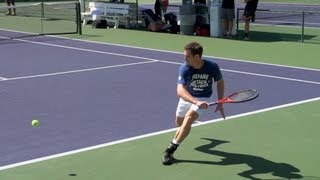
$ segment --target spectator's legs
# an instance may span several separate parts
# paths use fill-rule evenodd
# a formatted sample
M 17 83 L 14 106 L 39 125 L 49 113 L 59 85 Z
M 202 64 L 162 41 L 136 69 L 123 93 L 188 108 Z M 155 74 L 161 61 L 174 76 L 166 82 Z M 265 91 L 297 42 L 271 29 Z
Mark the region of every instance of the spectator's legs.
M 228 20 L 226 19 L 222 19 L 222 37 L 226 37 L 227 36 L 228 28 Z
M 250 23 L 250 21 L 251 17 L 248 17 L 244 16 L 241 18 L 245 21 L 244 34 L 243 39 L 246 40 L 250 39 L 249 38 Z
M 243 38 L 244 40 L 248 40 L 249 38 L 250 23 L 250 19 L 247 19 L 245 22 L 244 33 L 245 33 Z
M 247 33 L 249 33 L 249 28 L 250 30 L 249 24 L 250 26 L 250 22 L 251 21 L 247 20 L 245 22 L 244 32 Z
M 8 8 L 8 13 L 7 11 L 6 15 L 11 15 L 11 8 Z M 10 7 L 10 0 L 5 0 L 5 1 L 8 7 L 9 5 Z
M 8 8 L 8 13 L 7 11 L 6 15 L 15 15 L 16 13 L 16 9 L 14 8 Z M 14 0 L 7 0 L 5 1 L 7 5 L 8 6 L 15 6 L 15 4 Z
M 229 35 L 231 35 L 233 30 L 234 20 L 232 19 L 231 20 L 230 18 L 229 23 L 228 29 Z
M 11 9 L 14 11 L 11 13 L 11 15 L 15 16 L 16 14 L 16 8 Z M 14 6 L 15 6 L 15 4 L 14 0 L 11 0 L 11 5 Z

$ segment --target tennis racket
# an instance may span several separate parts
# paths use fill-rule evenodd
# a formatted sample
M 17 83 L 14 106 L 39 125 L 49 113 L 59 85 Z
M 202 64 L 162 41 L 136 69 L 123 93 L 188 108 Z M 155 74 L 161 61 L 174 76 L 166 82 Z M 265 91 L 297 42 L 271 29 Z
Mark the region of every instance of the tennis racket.
M 254 99 L 258 97 L 259 95 L 258 91 L 257 90 L 247 89 L 249 90 L 244 90 L 236 92 L 224 98 L 214 102 L 209 103 L 209 106 L 211 106 L 222 103 L 239 103 L 249 101 Z

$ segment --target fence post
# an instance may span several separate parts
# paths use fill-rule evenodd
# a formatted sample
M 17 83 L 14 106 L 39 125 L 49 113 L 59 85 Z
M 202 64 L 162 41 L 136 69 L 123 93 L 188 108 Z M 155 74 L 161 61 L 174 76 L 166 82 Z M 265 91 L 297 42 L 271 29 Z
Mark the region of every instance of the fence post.
M 239 9 L 237 8 L 236 22 L 236 34 L 239 35 Z
M 233 36 L 237 36 L 238 35 L 237 32 L 236 28 L 237 24 L 237 19 L 234 19 L 233 24 L 232 32 L 230 32 Z M 235 18 L 239 17 L 237 15 L 238 4 L 240 3 L 240 0 L 234 0 L 234 6 L 235 4 L 234 8 L 235 6 L 234 11 L 236 17 Z
M 77 33 L 80 35 L 82 35 L 82 30 L 81 15 L 81 3 L 79 2 L 75 2 L 76 8 L 76 18 L 77 24 L 76 22 L 77 26 Z
M 304 31 L 305 17 L 305 11 L 303 11 L 302 14 L 302 31 L 301 38 L 301 42 L 304 42 Z

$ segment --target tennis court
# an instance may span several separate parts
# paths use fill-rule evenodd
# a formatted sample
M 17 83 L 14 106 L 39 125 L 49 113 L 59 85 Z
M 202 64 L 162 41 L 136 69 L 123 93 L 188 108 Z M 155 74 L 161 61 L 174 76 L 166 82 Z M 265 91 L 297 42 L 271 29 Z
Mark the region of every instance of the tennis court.
M 317 154 L 320 150 L 317 140 L 319 136 L 318 125 L 320 101 L 320 73 L 317 62 L 311 52 L 317 52 L 318 46 L 311 44 L 243 42 L 197 37 L 178 37 L 171 35 L 121 30 L 93 30 L 85 28 L 81 40 L 49 36 L 40 36 L 18 39 L 5 38 L 2 31 L 0 43 L 1 58 L 0 75 L 0 111 L 1 117 L 0 180 L 77 179 L 81 180 L 122 179 L 243 179 L 320 179 Z M 213 108 L 195 123 L 190 135 L 175 154 L 179 162 L 171 166 L 163 166 L 161 162 L 162 153 L 172 138 L 175 130 L 174 115 L 177 102 L 176 87 L 178 68 L 184 62 L 181 50 L 184 44 L 192 40 L 199 41 L 205 46 L 205 58 L 216 62 L 221 66 L 226 84 L 226 94 L 242 89 L 253 88 L 260 92 L 260 96 L 253 101 L 237 104 L 225 105 L 227 119 L 223 121 Z M 289 55 L 276 58 L 280 53 L 275 49 L 284 46 L 292 51 L 290 60 Z M 240 48 L 256 52 L 242 55 L 238 58 L 234 58 Z M 148 44 L 141 38 L 133 39 L 142 33 L 145 38 L 153 36 L 154 42 Z M 158 43 L 160 37 L 172 39 L 170 45 Z M 38 128 L 31 127 L 31 119 L 37 119 L 41 122 Z M 125 39 L 115 39 L 119 35 L 133 37 Z M 212 55 L 221 53 L 230 57 L 219 57 Z M 127 46 L 120 42 L 126 40 Z M 68 37 L 78 37 L 76 34 Z M 225 48 L 231 48 L 226 53 Z M 93 42 L 97 40 L 107 42 Z M 305 57 L 299 61 L 300 56 Z M 268 52 L 266 56 L 262 52 Z

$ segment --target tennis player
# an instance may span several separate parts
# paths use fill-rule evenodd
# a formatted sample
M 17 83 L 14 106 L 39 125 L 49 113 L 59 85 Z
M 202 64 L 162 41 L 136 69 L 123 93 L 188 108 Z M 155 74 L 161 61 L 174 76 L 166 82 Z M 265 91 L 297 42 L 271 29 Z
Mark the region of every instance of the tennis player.
M 217 84 L 217 91 L 218 99 L 222 99 L 224 96 L 224 82 L 219 66 L 215 63 L 208 60 L 202 59 L 203 47 L 199 43 L 195 42 L 191 42 L 184 47 L 184 54 L 186 62 L 180 67 L 179 72 L 179 76 L 177 84 L 177 95 L 180 97 L 176 111 L 176 123 L 177 127 L 179 127 L 172 141 L 166 150 L 165 150 L 162 162 L 165 165 L 171 165 L 174 161 L 173 155 L 181 142 L 187 137 L 190 132 L 192 123 L 202 114 L 203 114 L 209 105 L 208 100 L 212 94 L 212 87 L 214 82 L 218 83 Z M 225 118 L 223 104 L 218 104 L 216 107 L 216 111 L 220 111 L 223 118 Z

